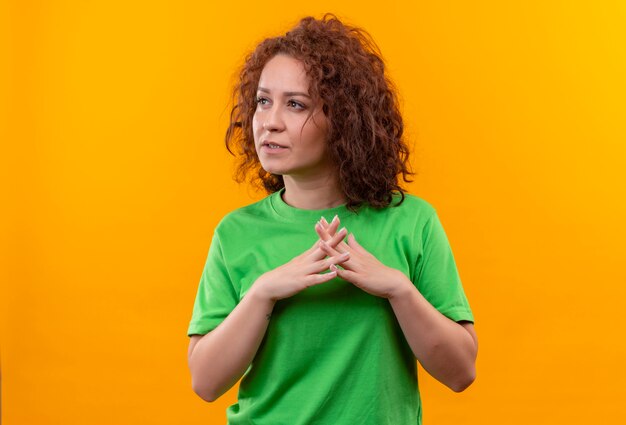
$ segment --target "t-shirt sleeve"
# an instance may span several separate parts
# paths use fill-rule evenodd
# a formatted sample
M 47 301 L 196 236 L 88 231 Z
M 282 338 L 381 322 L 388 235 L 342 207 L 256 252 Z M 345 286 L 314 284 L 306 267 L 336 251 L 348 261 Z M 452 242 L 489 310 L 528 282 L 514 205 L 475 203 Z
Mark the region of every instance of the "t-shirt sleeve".
M 436 212 L 434 211 L 422 229 L 420 237 L 421 241 L 422 251 L 417 260 L 415 285 L 422 295 L 442 314 L 455 321 L 469 321 L 474 322 L 474 318 L 464 291 L 448 239 Z
M 221 244 L 216 231 L 213 236 L 210 248 L 200 280 L 195 301 L 191 320 L 187 332 L 188 336 L 195 334 L 204 335 L 218 326 L 236 306 L 239 300 L 228 271 Z

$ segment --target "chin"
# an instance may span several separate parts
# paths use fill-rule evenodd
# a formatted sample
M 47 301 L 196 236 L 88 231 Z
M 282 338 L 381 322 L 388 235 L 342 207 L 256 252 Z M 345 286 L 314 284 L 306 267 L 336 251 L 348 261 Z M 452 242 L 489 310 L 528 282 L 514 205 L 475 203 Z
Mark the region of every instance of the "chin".
M 288 171 L 290 171 L 289 167 L 281 166 L 281 164 L 275 163 L 268 161 L 264 163 L 266 161 L 260 161 L 260 164 L 263 169 L 267 172 L 273 174 L 279 175 L 283 175 L 290 172 Z
M 284 175 L 286 171 L 276 167 L 266 167 L 261 164 L 261 167 L 268 173 L 275 175 Z

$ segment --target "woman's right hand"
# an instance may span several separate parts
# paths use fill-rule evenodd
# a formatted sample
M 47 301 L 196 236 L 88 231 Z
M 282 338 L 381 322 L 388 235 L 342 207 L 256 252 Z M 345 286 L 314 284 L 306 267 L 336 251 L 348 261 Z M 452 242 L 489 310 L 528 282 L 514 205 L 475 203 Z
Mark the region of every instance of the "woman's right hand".
M 261 275 L 254 283 L 251 289 L 258 296 L 275 302 L 281 299 L 288 298 L 309 287 L 329 281 L 337 276 L 337 271 L 321 274 L 324 270 L 329 270 L 331 264 L 339 264 L 349 259 L 349 252 L 329 257 L 321 247 L 323 240 L 318 240 L 313 246 L 287 263 Z M 325 243 L 334 249 L 346 237 L 347 231 L 344 227 Z M 333 220 L 330 226 L 338 227 L 340 220 Z
M 336 273 L 318 274 L 324 270 L 328 270 L 331 264 L 337 264 L 347 259 L 337 256 L 328 256 L 320 247 L 321 239 L 309 249 L 285 264 L 260 276 L 243 298 L 218 326 L 203 336 L 195 335 L 190 342 L 188 357 L 194 391 L 205 400 L 214 401 L 235 384 L 247 370 L 255 357 L 266 332 L 274 305 L 277 300 L 290 297 L 308 287 L 325 282 L 335 277 Z M 345 229 L 335 233 L 340 224 L 337 218 L 328 226 L 329 232 L 336 235 L 325 240 L 334 249 L 348 233 Z

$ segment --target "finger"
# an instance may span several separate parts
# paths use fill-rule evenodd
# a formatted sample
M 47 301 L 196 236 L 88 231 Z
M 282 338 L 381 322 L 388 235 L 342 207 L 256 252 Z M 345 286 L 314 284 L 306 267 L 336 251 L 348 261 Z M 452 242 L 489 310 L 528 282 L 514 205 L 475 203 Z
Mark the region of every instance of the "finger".
M 322 249 L 322 245 L 321 244 L 325 242 L 321 240 L 318 240 L 311 249 L 307 251 L 309 259 L 314 262 L 317 261 L 324 259 L 328 254 Z
M 348 239 L 348 243 L 349 247 L 363 254 L 368 254 L 370 253 L 358 243 L 355 238 L 354 234 L 350 234 L 347 239 Z
M 325 230 L 319 222 L 314 226 L 317 233 L 321 240 L 326 242 L 332 246 L 336 246 L 338 242 L 347 236 L 347 229 L 344 228 L 335 234 L 331 235 Z
M 323 226 L 321 227 L 327 231 L 329 236 L 332 237 L 338 227 L 339 227 L 340 223 L 339 217 L 336 214 L 330 225 L 323 216 L 319 222 Z M 349 245 L 342 240 L 339 244 L 340 249 L 344 252 L 349 250 Z M 321 240 L 327 240 L 326 238 Z
M 313 256 L 315 257 L 323 252 L 320 249 L 319 240 L 318 240 L 308 249 L 301 254 L 303 256 Z M 316 251 L 317 251 L 317 255 L 316 255 Z
M 327 234 L 331 237 L 335 235 L 336 229 L 339 225 L 339 221 L 337 221 L 335 226 L 332 228 L 326 228 L 326 230 Z M 340 245 L 343 249 L 343 251 L 347 250 L 349 248 L 348 244 L 341 240 L 341 242 L 339 242 Z
M 326 240 L 331 237 L 336 233 L 338 226 L 339 228 L 340 222 L 338 216 L 336 216 L 330 224 L 326 221 L 324 217 L 323 217 L 316 223 L 315 228 L 317 233 L 322 237 L 323 232 L 326 236 L 321 239 Z
M 322 241 L 330 240 L 331 236 L 319 221 L 318 221 L 315 226 L 315 230 L 318 235 Z
M 338 215 L 335 215 L 333 219 L 329 224 L 323 216 L 322 216 L 319 222 L 322 227 L 322 229 L 324 229 L 328 232 L 329 236 L 332 236 L 337 230 L 339 228 L 340 222 Z
M 331 245 L 335 247 L 336 243 L 332 238 L 332 236 L 336 236 L 342 239 L 347 235 L 347 230 L 342 229 L 345 230 L 343 234 L 339 236 L 333 232 L 333 234 L 329 234 L 322 224 L 322 220 L 323 220 L 326 221 L 322 216 L 322 219 L 315 224 L 314 228 L 319 237 L 321 241 L 330 241 Z M 313 254 L 318 246 L 318 240 L 309 250 L 305 251 L 304 255 L 309 255 Z M 339 223 L 339 219 L 334 220 L 332 225 L 335 230 Z M 349 246 L 345 245 L 345 248 Z M 343 250 L 347 252 L 347 249 Z M 314 255 L 316 257 L 318 256 Z
M 326 222 L 323 216 L 322 219 L 315 224 L 315 229 L 320 239 L 312 248 L 307 255 L 309 255 L 315 260 L 317 260 L 325 257 L 327 255 L 321 255 L 321 252 L 315 250 L 315 246 L 320 247 L 319 242 L 325 241 L 333 248 L 335 248 L 339 242 L 341 247 L 340 251 L 345 252 L 349 251 L 349 247 L 343 240 L 347 234 L 347 229 L 344 228 L 337 233 L 331 236 L 324 227 L 322 221 Z M 335 229 L 339 224 L 339 219 L 337 215 L 331 224 Z
M 350 246 L 344 241 L 342 239 L 336 246 L 335 244 L 335 249 L 336 249 L 341 252 L 346 252 L 351 250 Z
M 347 270 L 355 270 L 358 266 L 358 260 L 356 263 L 351 252 L 349 251 L 344 252 L 338 251 L 330 247 L 325 243 L 321 243 L 320 246 L 323 251 L 330 257 L 334 257 L 336 258 L 341 255 L 346 254 L 351 254 L 346 260 L 334 262 L 334 264 L 338 264 L 342 267 Z
M 344 252 L 351 251 L 351 249 L 349 245 L 344 241 L 342 240 L 336 245 L 336 249 L 340 251 L 340 252 Z
M 305 286 L 308 287 L 316 285 L 327 282 L 338 276 L 336 271 L 330 271 L 332 272 L 321 274 L 314 274 L 308 275 L 305 279 Z
M 325 226 L 328 232 L 331 236 L 335 234 L 340 225 L 340 220 L 338 216 L 339 215 L 335 215 L 333 219 L 329 225 Z
M 331 243 L 330 238 L 328 241 L 318 240 L 311 249 L 309 249 L 305 255 L 309 257 L 313 261 L 318 261 L 323 259 L 329 256 L 340 254 L 344 252 L 349 252 L 349 248 L 347 244 L 345 251 L 337 251 Z M 329 249 L 336 251 L 329 254 Z
M 330 223 L 326 220 L 326 218 L 322 216 L 320 221 L 324 226 L 325 227 L 332 225 L 336 227 L 338 227 L 339 222 L 339 218 L 337 214 L 333 217 L 333 218 Z
M 326 242 L 322 239 L 322 235 L 318 234 L 321 237 L 313 245 L 313 246 L 303 253 L 302 256 L 307 257 L 312 261 L 317 261 L 325 258 L 328 254 L 322 249 L 322 244 Z M 317 231 L 317 224 L 316 229 Z
M 342 254 L 342 252 L 332 247 L 326 242 L 322 241 L 319 245 L 321 250 L 327 255 L 330 256 L 334 256 Z M 349 251 L 344 251 L 347 252 Z
M 330 268 L 331 272 L 335 272 L 337 275 L 339 277 L 354 284 L 357 284 L 359 278 L 358 274 L 350 270 L 342 269 L 341 269 L 334 265 L 331 265 Z
M 344 269 L 351 270 L 355 270 L 356 267 L 358 267 L 358 260 L 355 264 L 355 260 L 353 256 L 353 252 L 348 251 L 342 252 L 331 247 L 327 243 L 324 242 L 320 243 L 320 247 L 323 252 L 330 257 L 336 257 L 346 253 L 350 254 L 349 258 L 344 261 L 335 262 L 336 264 L 340 264 Z
M 319 273 L 325 270 L 329 270 L 330 266 L 343 263 L 348 261 L 350 257 L 350 253 L 343 253 L 317 261 L 311 265 L 309 273 Z
M 337 249 L 337 245 L 347 236 L 347 229 L 344 227 L 329 239 L 325 242 L 333 248 Z M 347 251 L 347 249 L 343 249 L 339 248 L 338 250 L 339 250 L 343 252 Z

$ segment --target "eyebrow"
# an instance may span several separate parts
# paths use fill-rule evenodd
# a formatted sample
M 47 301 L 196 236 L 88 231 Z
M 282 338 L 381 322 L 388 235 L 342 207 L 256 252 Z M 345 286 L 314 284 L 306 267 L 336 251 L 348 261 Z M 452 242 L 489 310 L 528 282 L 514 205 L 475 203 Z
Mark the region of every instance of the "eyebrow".
M 311 97 L 306 93 L 302 92 L 290 91 L 288 92 L 287 92 L 282 93 L 286 96 L 301 96 L 309 98 Z M 271 93 L 271 91 L 269 89 L 261 87 L 259 87 L 258 86 L 257 91 L 259 91 L 267 93 Z

